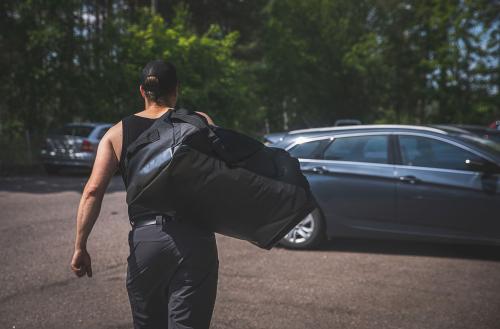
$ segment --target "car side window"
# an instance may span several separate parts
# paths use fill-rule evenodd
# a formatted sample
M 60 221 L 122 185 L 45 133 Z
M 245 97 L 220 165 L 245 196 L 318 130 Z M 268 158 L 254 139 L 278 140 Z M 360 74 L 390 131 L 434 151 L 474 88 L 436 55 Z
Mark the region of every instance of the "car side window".
M 341 137 L 335 138 L 325 151 L 323 155 L 325 160 L 350 161 L 376 163 L 388 163 L 388 135 L 365 135 L 363 136 L 357 136 Z
M 296 158 L 309 159 L 318 159 L 320 156 L 322 150 L 326 145 L 329 141 L 328 139 L 321 139 L 323 140 L 318 140 L 307 142 L 301 143 L 296 145 L 289 150 L 290 155 Z
M 406 135 L 399 135 L 399 141 L 400 149 L 403 165 L 459 170 L 471 170 L 466 166 L 465 161 L 467 159 L 476 159 L 481 158 L 476 155 L 463 149 L 449 143 L 426 137 Z

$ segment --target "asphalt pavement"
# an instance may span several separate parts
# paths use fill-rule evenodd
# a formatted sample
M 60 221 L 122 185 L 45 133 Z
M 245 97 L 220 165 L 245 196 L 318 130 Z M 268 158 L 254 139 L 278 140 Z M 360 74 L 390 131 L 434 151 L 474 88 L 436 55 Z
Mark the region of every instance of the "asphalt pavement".
M 348 239 L 331 241 L 315 251 L 292 251 L 277 247 L 269 251 L 261 250 L 246 242 L 218 235 L 220 267 L 218 293 L 211 329 L 278 328 L 294 329 L 315 328 L 370 329 L 375 328 L 420 329 L 429 328 L 500 329 L 500 247 L 449 245 L 426 243 Z M 77 206 L 87 176 L 72 174 L 60 177 L 36 176 L 0 177 L 0 328 L 73 328 L 132 328 L 129 303 L 125 286 L 126 258 L 128 254 L 127 236 L 129 229 L 123 185 L 119 176 L 114 177 L 103 201 L 101 213 L 90 238 L 88 247 L 93 263 L 93 278 L 78 278 L 71 273 L 69 265 L 73 250 Z

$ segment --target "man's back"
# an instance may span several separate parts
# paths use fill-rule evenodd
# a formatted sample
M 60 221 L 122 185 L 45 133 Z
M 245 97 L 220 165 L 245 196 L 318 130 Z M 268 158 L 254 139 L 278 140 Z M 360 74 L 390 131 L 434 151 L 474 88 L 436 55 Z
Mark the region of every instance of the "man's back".
M 126 154 L 127 147 L 139 137 L 139 135 L 150 127 L 154 123 L 156 119 L 136 115 L 135 113 L 122 119 L 122 143 L 119 161 L 119 165 L 120 171 L 125 187 L 127 187 L 126 174 L 124 164 L 124 158 Z M 158 213 L 153 210 L 142 207 L 138 205 L 131 205 L 127 207 L 130 220 L 147 215 L 152 215 Z
M 127 277 L 126 284 L 135 328 L 209 328 L 217 291 L 218 263 L 217 247 L 214 233 L 202 230 L 186 221 L 153 212 L 149 209 L 134 208 L 129 209 L 130 215 L 143 217 L 130 222 L 132 228 L 129 234 L 130 255 L 127 259 Z M 153 123 L 156 119 L 175 106 L 177 99 L 179 86 L 175 68 L 172 64 L 157 60 L 149 63 L 143 68 L 139 90 L 144 100 L 145 110 L 125 118 L 110 128 L 100 141 L 91 174 L 82 194 L 77 213 L 77 222 L 74 254 L 71 261 L 71 269 L 79 277 L 86 275 L 92 276 L 91 258 L 87 250 L 87 240 L 99 214 L 105 191 L 116 170 L 121 170 L 125 182 L 122 158 L 128 145 Z

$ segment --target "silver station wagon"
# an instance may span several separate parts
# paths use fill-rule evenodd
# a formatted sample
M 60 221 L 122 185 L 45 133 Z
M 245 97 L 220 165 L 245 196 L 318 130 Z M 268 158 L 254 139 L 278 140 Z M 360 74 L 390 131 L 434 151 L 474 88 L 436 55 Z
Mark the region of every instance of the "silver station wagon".
M 70 168 L 91 169 L 94 162 L 98 144 L 101 139 L 107 131 L 112 125 L 108 123 L 71 123 L 65 125 L 48 135 L 43 146 L 40 151 L 40 156 L 46 171 L 50 174 L 58 173 L 61 169 Z
M 500 244 L 500 144 L 469 133 L 423 126 L 399 125 L 364 125 L 291 131 L 275 138 L 271 146 L 285 149 L 300 161 L 301 167 L 320 206 L 284 237 L 281 243 L 288 248 L 311 248 L 326 238 L 343 237 L 371 237 L 405 239 L 417 239 L 490 244 Z

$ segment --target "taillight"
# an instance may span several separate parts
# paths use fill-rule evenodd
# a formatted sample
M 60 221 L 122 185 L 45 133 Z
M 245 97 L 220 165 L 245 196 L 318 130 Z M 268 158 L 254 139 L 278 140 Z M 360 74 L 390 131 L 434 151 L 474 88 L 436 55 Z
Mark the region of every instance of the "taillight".
M 84 152 L 93 152 L 93 146 L 91 142 L 85 139 L 82 143 L 81 146 L 81 151 Z

